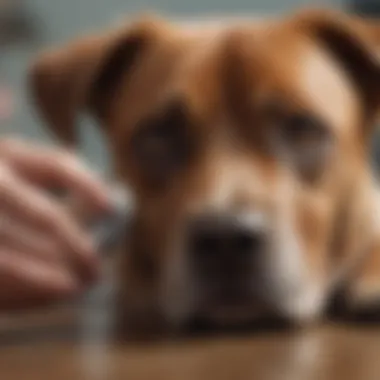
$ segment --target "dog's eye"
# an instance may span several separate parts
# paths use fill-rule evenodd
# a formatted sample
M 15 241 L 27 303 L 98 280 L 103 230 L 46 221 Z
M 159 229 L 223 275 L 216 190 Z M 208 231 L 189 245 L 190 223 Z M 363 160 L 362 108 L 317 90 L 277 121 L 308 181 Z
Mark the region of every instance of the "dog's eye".
M 300 148 L 305 147 L 309 147 L 320 143 L 325 141 L 328 137 L 327 129 L 325 128 L 323 124 L 313 117 L 306 115 L 299 114 L 290 117 L 284 123 L 282 132 L 285 142 L 294 146 L 294 147 L 298 146 Z
M 137 133 L 134 137 L 132 143 L 132 147 L 135 159 L 137 159 L 138 164 L 143 173 L 153 180 L 162 180 L 183 164 L 189 152 L 189 140 L 187 136 L 188 128 L 188 123 L 186 115 L 181 107 L 176 105 L 156 117 L 154 117 L 140 125 Z
M 325 124 L 316 118 L 307 114 L 296 114 L 288 117 L 281 123 L 280 131 L 282 146 L 285 151 L 287 156 L 297 168 L 299 171 L 308 176 L 313 175 L 322 168 L 329 156 L 332 147 L 333 137 Z

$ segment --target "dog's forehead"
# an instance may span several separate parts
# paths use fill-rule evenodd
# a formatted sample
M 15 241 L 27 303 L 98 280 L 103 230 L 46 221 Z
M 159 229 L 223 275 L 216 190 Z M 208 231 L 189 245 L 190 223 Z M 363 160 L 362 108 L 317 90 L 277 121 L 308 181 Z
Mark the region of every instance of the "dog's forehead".
M 225 71 L 219 69 L 228 58 L 232 55 L 240 56 L 234 61 L 237 66 L 236 71 L 247 77 L 243 78 L 252 88 L 252 103 L 258 98 L 282 96 L 287 101 L 291 101 L 320 115 L 334 129 L 347 131 L 354 125 L 359 114 L 359 104 L 358 96 L 344 70 L 313 38 L 308 37 L 288 23 L 272 19 L 254 20 L 234 19 L 227 22 L 220 21 L 210 22 L 205 21 L 181 24 L 183 35 L 192 42 L 188 59 L 182 60 L 187 70 L 181 70 L 181 82 L 190 88 L 194 88 L 194 83 L 204 84 L 212 82 L 210 77 L 214 76 L 214 82 L 224 82 Z M 196 96 L 207 96 L 207 91 L 201 90 Z
M 335 60 L 314 41 L 293 28 L 291 24 L 280 19 L 267 19 L 237 18 L 229 20 L 211 20 L 177 21 L 171 29 L 171 35 L 156 49 L 147 58 L 136 71 L 132 82 L 128 77 L 128 83 L 117 103 L 118 111 L 114 113 L 118 124 L 122 124 L 124 128 L 115 128 L 119 131 L 126 130 L 125 125 L 135 125 L 138 120 L 168 103 L 173 96 L 181 95 L 201 112 L 214 113 L 218 118 L 223 112 L 223 105 L 220 101 L 220 92 L 226 90 L 226 71 L 222 69 L 231 57 L 238 75 L 249 91 L 244 94 L 238 92 L 237 96 L 251 96 L 252 107 L 259 98 L 282 97 L 283 101 L 296 103 L 317 114 L 332 128 L 338 131 L 351 131 L 357 120 L 359 113 L 359 103 L 357 95 L 344 71 Z M 125 107 L 126 103 L 133 104 L 133 107 Z

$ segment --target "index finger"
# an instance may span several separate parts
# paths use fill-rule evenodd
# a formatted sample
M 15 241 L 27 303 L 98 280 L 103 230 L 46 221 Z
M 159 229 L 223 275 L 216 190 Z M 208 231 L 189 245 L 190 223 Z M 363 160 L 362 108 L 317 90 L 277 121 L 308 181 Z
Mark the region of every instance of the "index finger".
M 106 186 L 98 179 L 96 175 L 87 168 L 81 160 L 69 151 L 59 148 L 53 148 L 28 144 L 22 141 L 10 140 L 0 141 L 0 156 L 6 160 L 8 164 L 25 178 L 41 186 L 48 188 L 61 188 L 74 192 L 82 199 L 96 208 L 102 211 L 108 210 L 110 206 Z

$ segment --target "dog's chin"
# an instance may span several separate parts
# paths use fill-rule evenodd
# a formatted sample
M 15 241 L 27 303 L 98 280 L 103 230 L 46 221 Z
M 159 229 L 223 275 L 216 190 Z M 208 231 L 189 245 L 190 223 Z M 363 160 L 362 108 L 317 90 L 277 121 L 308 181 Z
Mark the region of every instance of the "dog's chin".
M 233 333 L 255 333 L 265 331 L 276 331 L 291 328 L 293 323 L 287 318 L 269 311 L 261 305 L 248 305 L 244 304 L 240 305 L 214 305 L 193 313 L 188 319 L 185 325 L 185 331 L 196 334 Z
M 239 313 L 227 311 L 202 315 L 196 315 L 189 319 L 185 325 L 183 331 L 190 335 L 207 335 L 240 334 L 257 334 L 261 333 L 286 331 L 295 327 L 288 319 L 279 316 L 262 313 L 253 314 Z

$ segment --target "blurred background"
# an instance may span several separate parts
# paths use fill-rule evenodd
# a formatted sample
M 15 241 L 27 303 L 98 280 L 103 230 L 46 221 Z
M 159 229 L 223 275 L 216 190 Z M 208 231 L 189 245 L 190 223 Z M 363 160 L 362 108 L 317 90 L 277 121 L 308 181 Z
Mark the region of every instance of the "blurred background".
M 380 9 L 379 0 L 358 0 L 356 4 L 341 0 L 271 0 L 154 0 L 63 0 L 0 0 L 0 33 L 3 37 L 0 41 L 1 46 L 0 53 L 0 134 L 20 134 L 26 137 L 44 141 L 49 139 L 30 108 L 25 90 L 26 71 L 30 61 L 38 51 L 52 45 L 59 44 L 80 34 L 103 28 L 121 19 L 145 10 L 154 10 L 164 14 L 186 16 L 193 16 L 209 14 L 274 14 L 292 10 L 294 8 L 307 5 L 328 5 L 373 14 Z M 84 119 L 83 153 L 94 165 L 103 169 L 107 169 L 107 155 L 101 139 L 92 125 L 91 120 Z

